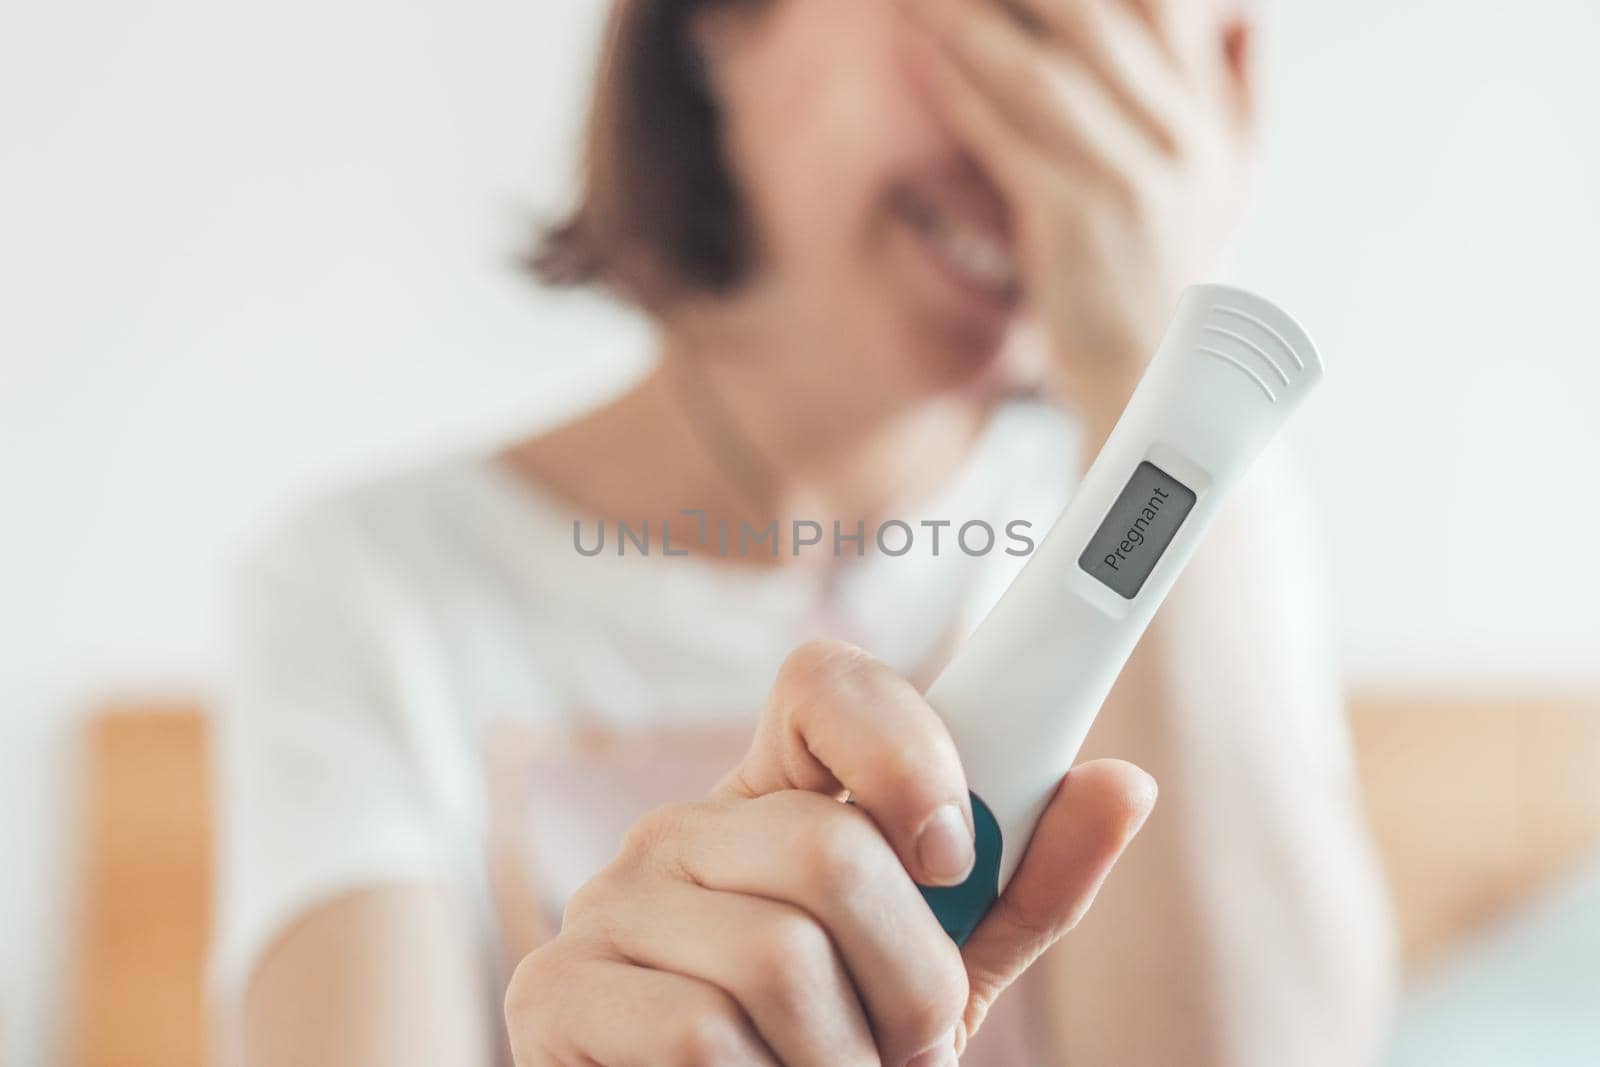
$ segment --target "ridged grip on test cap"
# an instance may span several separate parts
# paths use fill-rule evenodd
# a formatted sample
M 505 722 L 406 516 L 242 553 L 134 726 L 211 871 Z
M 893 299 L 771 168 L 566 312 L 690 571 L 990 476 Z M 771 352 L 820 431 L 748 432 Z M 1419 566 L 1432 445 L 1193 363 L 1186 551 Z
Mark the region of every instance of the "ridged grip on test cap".
M 1250 382 L 1267 403 L 1296 402 L 1323 374 L 1321 359 L 1308 334 L 1291 316 L 1265 299 L 1244 289 L 1218 284 L 1200 284 L 1185 289 L 1177 314 L 1178 322 L 1189 322 L 1189 335 L 1198 353 Z

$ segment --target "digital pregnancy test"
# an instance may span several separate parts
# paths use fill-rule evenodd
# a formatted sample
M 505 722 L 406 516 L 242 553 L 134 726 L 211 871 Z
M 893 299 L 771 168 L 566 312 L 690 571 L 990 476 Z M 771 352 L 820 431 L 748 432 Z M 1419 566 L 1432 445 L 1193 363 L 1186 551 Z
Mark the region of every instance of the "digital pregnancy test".
M 947 933 L 963 944 L 1015 872 L 1043 809 L 1075 757 L 1112 685 L 1228 493 L 1322 375 L 1322 364 L 1308 336 L 1288 315 L 1257 295 L 1221 285 L 1197 285 L 1182 294 L 1173 322 L 1121 417 L 1076 492 L 1027 564 L 927 692 L 927 700 L 947 724 L 959 752 L 972 796 L 977 858 L 972 874 L 962 885 L 922 889 Z

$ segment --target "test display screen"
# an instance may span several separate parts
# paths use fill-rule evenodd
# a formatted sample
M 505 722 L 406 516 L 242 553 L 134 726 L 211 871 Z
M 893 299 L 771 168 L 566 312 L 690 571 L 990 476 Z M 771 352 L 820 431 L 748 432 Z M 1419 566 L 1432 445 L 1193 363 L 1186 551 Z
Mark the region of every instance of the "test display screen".
M 1124 598 L 1134 599 L 1197 501 L 1195 492 L 1148 461 L 1140 464 L 1079 559 L 1080 567 Z

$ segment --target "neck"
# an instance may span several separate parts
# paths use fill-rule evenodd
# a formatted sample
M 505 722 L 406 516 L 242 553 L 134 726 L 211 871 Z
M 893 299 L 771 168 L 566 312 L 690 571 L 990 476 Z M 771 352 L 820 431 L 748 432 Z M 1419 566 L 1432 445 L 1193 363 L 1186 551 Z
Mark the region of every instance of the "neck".
M 781 543 L 776 562 L 795 564 L 789 540 L 794 521 L 813 521 L 830 531 L 835 520 L 852 530 L 860 520 L 871 529 L 931 497 L 965 459 L 993 404 L 990 392 L 978 386 L 886 400 L 867 388 L 851 389 L 817 370 L 839 359 L 820 360 L 792 335 L 778 340 L 666 328 L 657 367 L 617 400 L 581 419 L 508 451 L 508 462 L 567 501 L 585 517 L 684 524 L 683 510 L 700 511 L 713 527 L 764 529 L 776 521 Z M 772 563 L 772 556 L 756 552 L 750 563 Z M 818 560 L 819 553 L 801 553 L 800 562 Z
M 641 389 L 658 397 L 722 490 L 714 494 L 727 518 L 763 523 L 806 518 L 827 524 L 836 519 L 851 527 L 860 519 L 871 525 L 923 500 L 940 486 L 964 459 L 987 414 L 988 405 L 978 396 L 956 391 L 894 403 L 874 403 L 862 396 L 806 395 L 803 375 L 786 375 L 773 365 L 772 359 L 805 361 L 804 354 L 766 351 L 758 361 L 749 353 L 724 353 L 704 347 L 691 348 L 669 336 L 659 365 Z

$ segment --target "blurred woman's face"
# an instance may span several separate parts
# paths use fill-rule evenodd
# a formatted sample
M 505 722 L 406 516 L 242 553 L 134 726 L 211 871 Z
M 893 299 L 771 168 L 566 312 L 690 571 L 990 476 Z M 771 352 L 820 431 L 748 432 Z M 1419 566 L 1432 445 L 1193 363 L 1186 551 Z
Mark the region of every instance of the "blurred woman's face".
M 758 267 L 753 289 L 782 308 L 785 320 L 816 326 L 827 350 L 816 355 L 848 388 L 924 392 L 971 380 L 993 363 L 1017 312 L 1016 288 L 1004 204 L 931 107 L 911 66 L 904 25 L 890 0 L 775 0 L 752 11 L 734 11 L 704 35 L 724 120 L 725 151 L 755 231 Z

